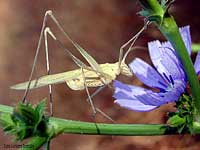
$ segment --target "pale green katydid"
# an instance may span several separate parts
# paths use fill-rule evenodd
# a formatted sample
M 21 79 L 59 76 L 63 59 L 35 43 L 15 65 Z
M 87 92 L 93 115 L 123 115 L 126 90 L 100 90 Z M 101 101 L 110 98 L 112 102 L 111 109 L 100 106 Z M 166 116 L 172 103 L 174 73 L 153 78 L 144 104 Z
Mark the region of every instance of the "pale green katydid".
M 47 11 L 45 15 L 42 29 L 41 33 L 43 33 L 44 31 L 45 37 L 46 57 L 47 65 L 47 69 L 48 75 L 49 73 L 48 51 L 47 38 L 47 33 L 55 40 L 59 42 L 63 48 L 62 42 L 58 41 L 57 39 L 47 26 L 45 28 L 45 23 L 47 19 L 47 15 L 48 17 L 49 15 L 56 24 L 61 31 L 86 60 L 89 64 L 90 66 L 86 65 L 77 58 L 70 52 L 66 49 L 65 49 L 68 53 L 70 56 L 80 68 L 81 69 L 76 69 L 74 70 L 56 74 L 42 76 L 35 80 L 31 80 L 32 76 L 32 73 L 29 79 L 29 81 L 11 86 L 11 89 L 20 90 L 24 90 L 37 88 L 49 85 L 50 92 L 51 90 L 51 85 L 66 82 L 69 87 L 73 90 L 81 90 L 86 89 L 88 96 L 88 98 L 93 109 L 94 113 L 96 113 L 96 108 L 94 108 L 94 106 L 92 102 L 91 97 L 87 88 L 90 87 L 102 87 L 102 86 L 110 84 L 112 81 L 116 79 L 117 75 L 122 74 L 128 76 L 132 76 L 132 73 L 129 68 L 125 63 L 125 60 L 129 52 L 133 49 L 132 47 L 136 40 L 142 32 L 146 27 L 145 25 L 131 40 L 130 40 L 120 48 L 119 60 L 115 63 L 112 63 L 98 64 L 93 57 L 86 52 L 81 46 L 72 40 L 69 36 L 64 30 L 59 23 L 52 13 L 52 11 Z M 131 43 L 131 45 L 128 50 L 123 57 L 123 49 L 130 43 Z M 38 49 L 37 49 L 39 52 L 40 43 L 41 39 L 39 39 Z M 97 90 L 94 95 L 101 90 Z M 34 67 L 32 71 L 33 72 L 34 71 Z M 97 110 L 101 112 L 99 109 Z

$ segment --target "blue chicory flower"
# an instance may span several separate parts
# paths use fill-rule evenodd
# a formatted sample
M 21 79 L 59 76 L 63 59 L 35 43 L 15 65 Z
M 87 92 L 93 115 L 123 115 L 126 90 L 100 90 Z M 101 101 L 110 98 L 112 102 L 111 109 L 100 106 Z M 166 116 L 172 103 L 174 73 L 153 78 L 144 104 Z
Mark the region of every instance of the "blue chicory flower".
M 154 109 L 164 104 L 177 101 L 182 93 L 184 92 L 187 84 L 187 79 L 181 63 L 175 51 L 169 41 L 162 43 L 159 40 L 148 43 L 148 47 L 150 55 L 150 57 L 155 68 L 154 68 L 142 60 L 137 57 L 132 63 L 128 64 L 132 71 L 136 76 L 139 80 L 152 89 L 147 89 L 137 86 L 124 84 L 118 81 L 114 81 L 115 91 L 113 97 L 116 98 L 115 102 L 121 106 L 131 110 L 140 111 L 149 111 Z M 192 45 L 190 33 L 189 26 L 187 26 L 179 29 L 181 35 L 189 54 L 191 54 L 191 43 Z M 200 51 L 197 55 L 194 65 L 197 74 L 200 74 Z M 158 91 L 154 90 L 153 89 L 157 89 Z

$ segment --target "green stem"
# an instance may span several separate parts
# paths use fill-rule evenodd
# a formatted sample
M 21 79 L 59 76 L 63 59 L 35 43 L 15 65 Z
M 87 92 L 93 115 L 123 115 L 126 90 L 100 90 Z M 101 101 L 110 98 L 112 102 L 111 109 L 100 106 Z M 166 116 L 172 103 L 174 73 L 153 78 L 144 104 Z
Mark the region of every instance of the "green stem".
M 192 46 L 192 51 L 195 52 L 196 52 L 200 51 L 200 44 L 198 43 L 193 43 Z
M 81 134 L 100 135 L 111 135 L 120 136 L 118 135 L 127 136 L 140 136 L 151 135 L 151 136 L 155 135 L 159 135 L 170 134 L 166 132 L 166 130 L 168 126 L 163 124 L 110 124 L 96 123 L 92 123 L 77 121 L 67 120 L 56 118 L 51 117 L 49 121 L 50 125 L 53 125 L 55 133 L 55 135 L 57 135 L 61 133 L 66 133 Z
M 27 144 L 26 144 L 20 149 L 23 150 L 36 150 L 40 148 L 44 143 L 45 145 L 46 139 L 45 137 L 32 137 Z
M 85 122 L 69 120 L 52 117 L 51 117 L 46 120 L 47 121 L 44 130 L 44 134 L 40 134 L 39 136 L 29 135 L 30 139 L 28 143 L 22 147 L 22 150 L 31 150 L 38 149 L 50 140 L 60 134 L 80 134 L 95 135 L 128 136 L 146 136 L 165 135 L 178 134 L 177 129 L 178 128 L 173 128 L 165 124 L 113 124 L 93 123 Z M 2 105 L 0 105 L 0 113 L 1 117 L 14 114 L 13 113 L 13 108 L 8 106 Z M 193 126 L 193 134 L 200 134 L 200 123 L 196 122 L 195 122 Z M 48 144 L 45 146 L 49 146 Z
M 47 132 L 49 135 L 49 137 L 54 137 L 58 135 L 63 133 L 68 134 L 80 134 L 101 135 L 106 135 L 125 136 L 145 136 L 164 135 L 177 134 L 177 131 L 165 124 L 109 124 L 97 123 L 93 123 L 78 121 L 69 120 L 52 117 L 50 117 L 49 120 L 47 128 Z M 12 114 L 13 110 L 13 107 L 8 106 L 4 105 L 0 105 L 0 114 L 7 113 Z M 39 139 L 40 137 L 35 137 L 29 142 L 32 144 L 38 141 L 40 141 L 43 145 L 45 138 L 44 140 L 42 136 L 41 138 L 41 142 Z M 200 127 L 199 123 L 195 123 L 194 126 L 194 130 L 195 130 L 194 134 L 199 134 L 200 132 Z
M 191 88 L 192 94 L 194 98 L 195 116 L 197 120 L 200 118 L 200 87 L 198 79 L 192 62 L 190 57 L 188 53 L 185 45 L 182 39 L 177 25 L 173 17 L 168 14 L 165 9 L 161 6 L 157 0 L 141 0 L 142 2 L 141 4 L 145 3 L 148 7 L 149 8 L 145 10 L 149 11 L 149 14 L 155 15 L 161 19 L 154 20 L 154 22 L 162 33 L 167 39 L 169 41 L 170 41 L 173 47 L 176 51 L 182 63 L 187 77 Z M 147 8 L 143 6 L 144 9 Z M 163 11 L 160 10 L 162 9 Z

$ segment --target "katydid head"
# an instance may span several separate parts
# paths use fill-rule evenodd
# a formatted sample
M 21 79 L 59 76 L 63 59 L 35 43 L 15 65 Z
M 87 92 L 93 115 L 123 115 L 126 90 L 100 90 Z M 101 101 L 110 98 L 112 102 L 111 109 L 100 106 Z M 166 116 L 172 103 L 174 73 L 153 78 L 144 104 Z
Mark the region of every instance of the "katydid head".
M 122 55 L 121 57 L 122 53 L 120 54 L 119 59 L 119 63 L 118 61 L 119 65 L 118 63 L 119 69 L 118 68 L 119 72 L 120 73 L 127 76 L 132 76 L 133 74 L 129 67 L 125 62 L 126 58 L 131 51 L 137 49 L 144 49 L 146 48 L 142 47 L 136 46 L 138 47 L 130 47 L 123 57 L 122 59 Z
M 133 74 L 128 66 L 125 62 L 121 62 L 120 66 L 119 64 L 120 68 L 119 69 L 120 73 L 126 76 L 130 76 L 130 78 Z

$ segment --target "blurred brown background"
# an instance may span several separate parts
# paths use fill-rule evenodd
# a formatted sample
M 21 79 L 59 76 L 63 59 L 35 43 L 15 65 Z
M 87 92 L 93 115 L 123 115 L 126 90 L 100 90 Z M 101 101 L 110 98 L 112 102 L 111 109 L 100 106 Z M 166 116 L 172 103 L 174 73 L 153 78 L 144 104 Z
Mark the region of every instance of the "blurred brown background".
M 73 0 L 59 0 L 55 1 L 51 0 L 0 0 L 0 104 L 13 105 L 18 103 L 21 99 L 23 92 L 9 90 L 9 86 L 27 80 L 30 72 L 39 35 L 45 11 L 51 9 L 70 36 L 82 46 L 100 63 L 113 62 L 117 61 L 120 46 L 133 36 L 143 25 L 143 19 L 136 14 L 141 9 L 135 0 Z M 141 137 L 123 137 L 76 135 L 61 135 L 52 141 L 51 146 L 53 150 L 114 150 L 148 150 L 153 149 L 166 150 L 170 149 L 197 150 L 200 145 L 198 136 L 183 135 L 169 136 Z M 54 106 L 54 116 L 69 119 L 93 122 L 91 109 L 86 102 L 86 91 L 72 91 L 64 84 L 53 86 Z M 165 123 L 166 119 L 166 113 L 174 108 L 170 104 L 148 113 L 142 113 L 134 112 L 121 108 L 113 103 L 112 90 L 107 88 L 95 98 L 95 104 L 119 123 Z M 200 31 L 199 27 L 200 21 L 200 16 L 199 12 L 200 6 L 200 2 L 193 0 L 177 0 L 174 5 L 169 10 L 175 17 L 179 26 L 191 25 L 192 38 L 194 42 L 200 42 Z M 51 73 L 56 73 L 71 70 L 78 67 L 68 58 L 66 53 L 61 49 L 51 40 L 49 40 L 50 50 Z M 150 26 L 147 31 L 145 31 L 137 42 L 137 45 L 141 45 L 146 46 L 148 41 L 155 39 L 163 39 L 159 32 L 154 26 Z M 48 97 L 48 92 L 47 88 L 43 88 L 35 90 L 29 95 L 28 99 L 33 103 L 39 102 L 43 97 Z M 35 76 L 40 76 L 45 74 L 44 46 L 43 45 L 40 55 L 36 71 Z M 135 51 L 128 56 L 127 64 L 135 57 L 141 57 L 150 63 L 147 51 Z M 4 135 L 1 129 L 0 144 L 0 149 L 4 149 L 4 144 L 13 144 L 10 136 Z M 58 37 L 64 41 L 64 37 L 60 33 L 54 24 L 49 19 L 48 24 Z M 140 85 L 141 83 L 134 78 L 121 77 L 120 80 Z M 65 44 L 78 56 L 80 56 L 72 47 L 69 42 L 65 40 Z M 101 116 L 97 115 L 98 122 L 110 122 Z

